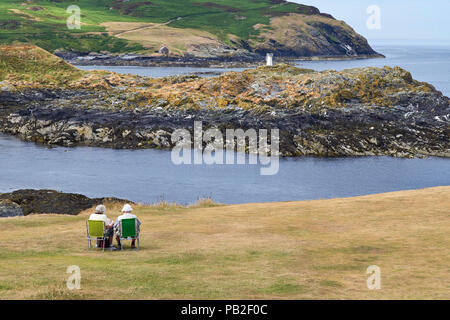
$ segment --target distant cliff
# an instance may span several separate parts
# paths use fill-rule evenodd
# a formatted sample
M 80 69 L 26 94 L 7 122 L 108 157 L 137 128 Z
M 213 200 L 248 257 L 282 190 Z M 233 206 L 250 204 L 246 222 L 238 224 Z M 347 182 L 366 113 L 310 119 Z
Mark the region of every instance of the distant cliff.
M 90 53 L 101 53 L 105 55 L 128 53 L 136 53 L 148 56 L 166 56 L 158 51 L 163 46 L 168 48 L 171 56 L 190 58 L 231 58 L 249 61 L 260 58 L 267 52 L 271 52 L 280 57 L 334 57 L 338 56 L 353 57 L 372 55 L 376 54 L 365 39 L 344 22 L 336 20 L 330 15 L 322 13 L 317 8 L 281 0 L 244 0 L 238 1 L 226 0 L 205 2 L 192 0 L 160 0 L 144 1 L 130 0 L 78 1 L 66 0 L 50 1 L 30 0 L 26 2 L 19 0 L 13 0 L 0 5 L 7 15 L 0 15 L 0 44 L 9 44 L 16 41 L 32 43 L 52 52 L 57 52 L 61 57 L 84 56 Z M 66 25 L 66 21 L 70 14 L 66 12 L 66 7 L 75 4 L 81 9 L 81 20 L 80 29 L 70 30 Z M 80 64 L 90 59 L 80 59 Z

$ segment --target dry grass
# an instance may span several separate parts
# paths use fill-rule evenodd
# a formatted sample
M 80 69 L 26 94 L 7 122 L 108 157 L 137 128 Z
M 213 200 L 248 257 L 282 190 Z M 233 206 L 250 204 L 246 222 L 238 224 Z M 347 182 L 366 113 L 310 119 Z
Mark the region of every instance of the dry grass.
M 186 28 L 186 29 L 169 27 L 165 24 L 147 23 L 123 22 L 107 22 L 100 24 L 105 27 L 110 34 L 120 38 L 132 41 L 143 45 L 148 51 L 148 53 L 153 53 L 161 48 L 162 44 L 166 46 L 170 49 L 171 53 L 180 54 L 190 50 L 193 45 L 209 45 L 220 45 L 218 38 L 214 35 L 205 31 Z
M 66 62 L 62 59 L 38 47 L 31 45 L 16 44 L 14 45 L 4 45 L 0 46 L 0 81 L 5 80 L 10 83 L 27 87 L 34 85 L 62 86 L 83 76 L 85 73 Z
M 213 207 L 207 206 L 186 207 L 165 205 L 159 206 L 137 206 L 135 212 L 143 222 L 141 248 L 139 252 L 128 250 L 121 252 L 87 252 L 85 246 L 85 220 L 90 211 L 77 216 L 39 215 L 1 220 L 3 231 L 0 235 L 0 299 L 21 299 L 25 298 L 40 299 L 187 299 L 191 298 L 306 299 L 449 299 L 450 242 L 450 186 L 421 190 L 400 192 L 354 198 L 300 202 L 237 205 Z M 66 268 L 70 265 L 79 265 L 82 273 L 81 290 L 71 293 L 65 288 Z M 366 270 L 369 265 L 380 266 L 382 274 L 382 289 L 373 291 L 366 289 Z M 115 218 L 119 213 L 120 205 L 108 205 L 110 218 Z

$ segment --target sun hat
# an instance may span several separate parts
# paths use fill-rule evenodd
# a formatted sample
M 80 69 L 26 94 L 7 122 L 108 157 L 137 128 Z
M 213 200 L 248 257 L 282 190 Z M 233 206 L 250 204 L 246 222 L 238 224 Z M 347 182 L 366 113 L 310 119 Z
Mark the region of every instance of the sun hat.
M 133 211 L 132 207 L 128 204 L 125 204 L 122 210 L 122 212 L 126 212 L 128 213 Z
M 95 210 L 96 213 L 99 214 L 105 214 L 106 210 L 106 207 L 103 205 L 98 205 Z

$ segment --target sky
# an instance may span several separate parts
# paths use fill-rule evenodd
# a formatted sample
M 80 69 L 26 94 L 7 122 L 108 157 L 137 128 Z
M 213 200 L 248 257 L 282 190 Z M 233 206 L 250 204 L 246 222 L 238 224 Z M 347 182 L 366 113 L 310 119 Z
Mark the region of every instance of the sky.
M 312 5 L 320 9 L 321 12 L 332 14 L 336 19 L 345 21 L 357 31 L 373 43 L 391 42 L 395 40 L 407 43 L 419 43 L 450 44 L 450 0 L 335 0 L 290 0 L 290 1 L 308 5 Z M 375 12 L 367 13 L 368 8 L 374 5 L 379 7 L 380 19 L 379 29 L 368 28 L 367 22 L 371 16 L 372 27 L 376 26 Z

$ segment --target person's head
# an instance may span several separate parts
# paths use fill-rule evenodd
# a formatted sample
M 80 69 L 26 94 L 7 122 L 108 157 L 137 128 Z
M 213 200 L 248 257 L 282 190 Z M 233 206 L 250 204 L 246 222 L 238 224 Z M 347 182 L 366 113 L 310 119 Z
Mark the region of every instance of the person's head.
M 132 207 L 128 204 L 125 204 L 122 210 L 123 213 L 131 213 L 133 211 Z
M 106 212 L 106 207 L 103 205 L 98 205 L 96 208 L 95 213 L 98 214 L 105 214 Z

